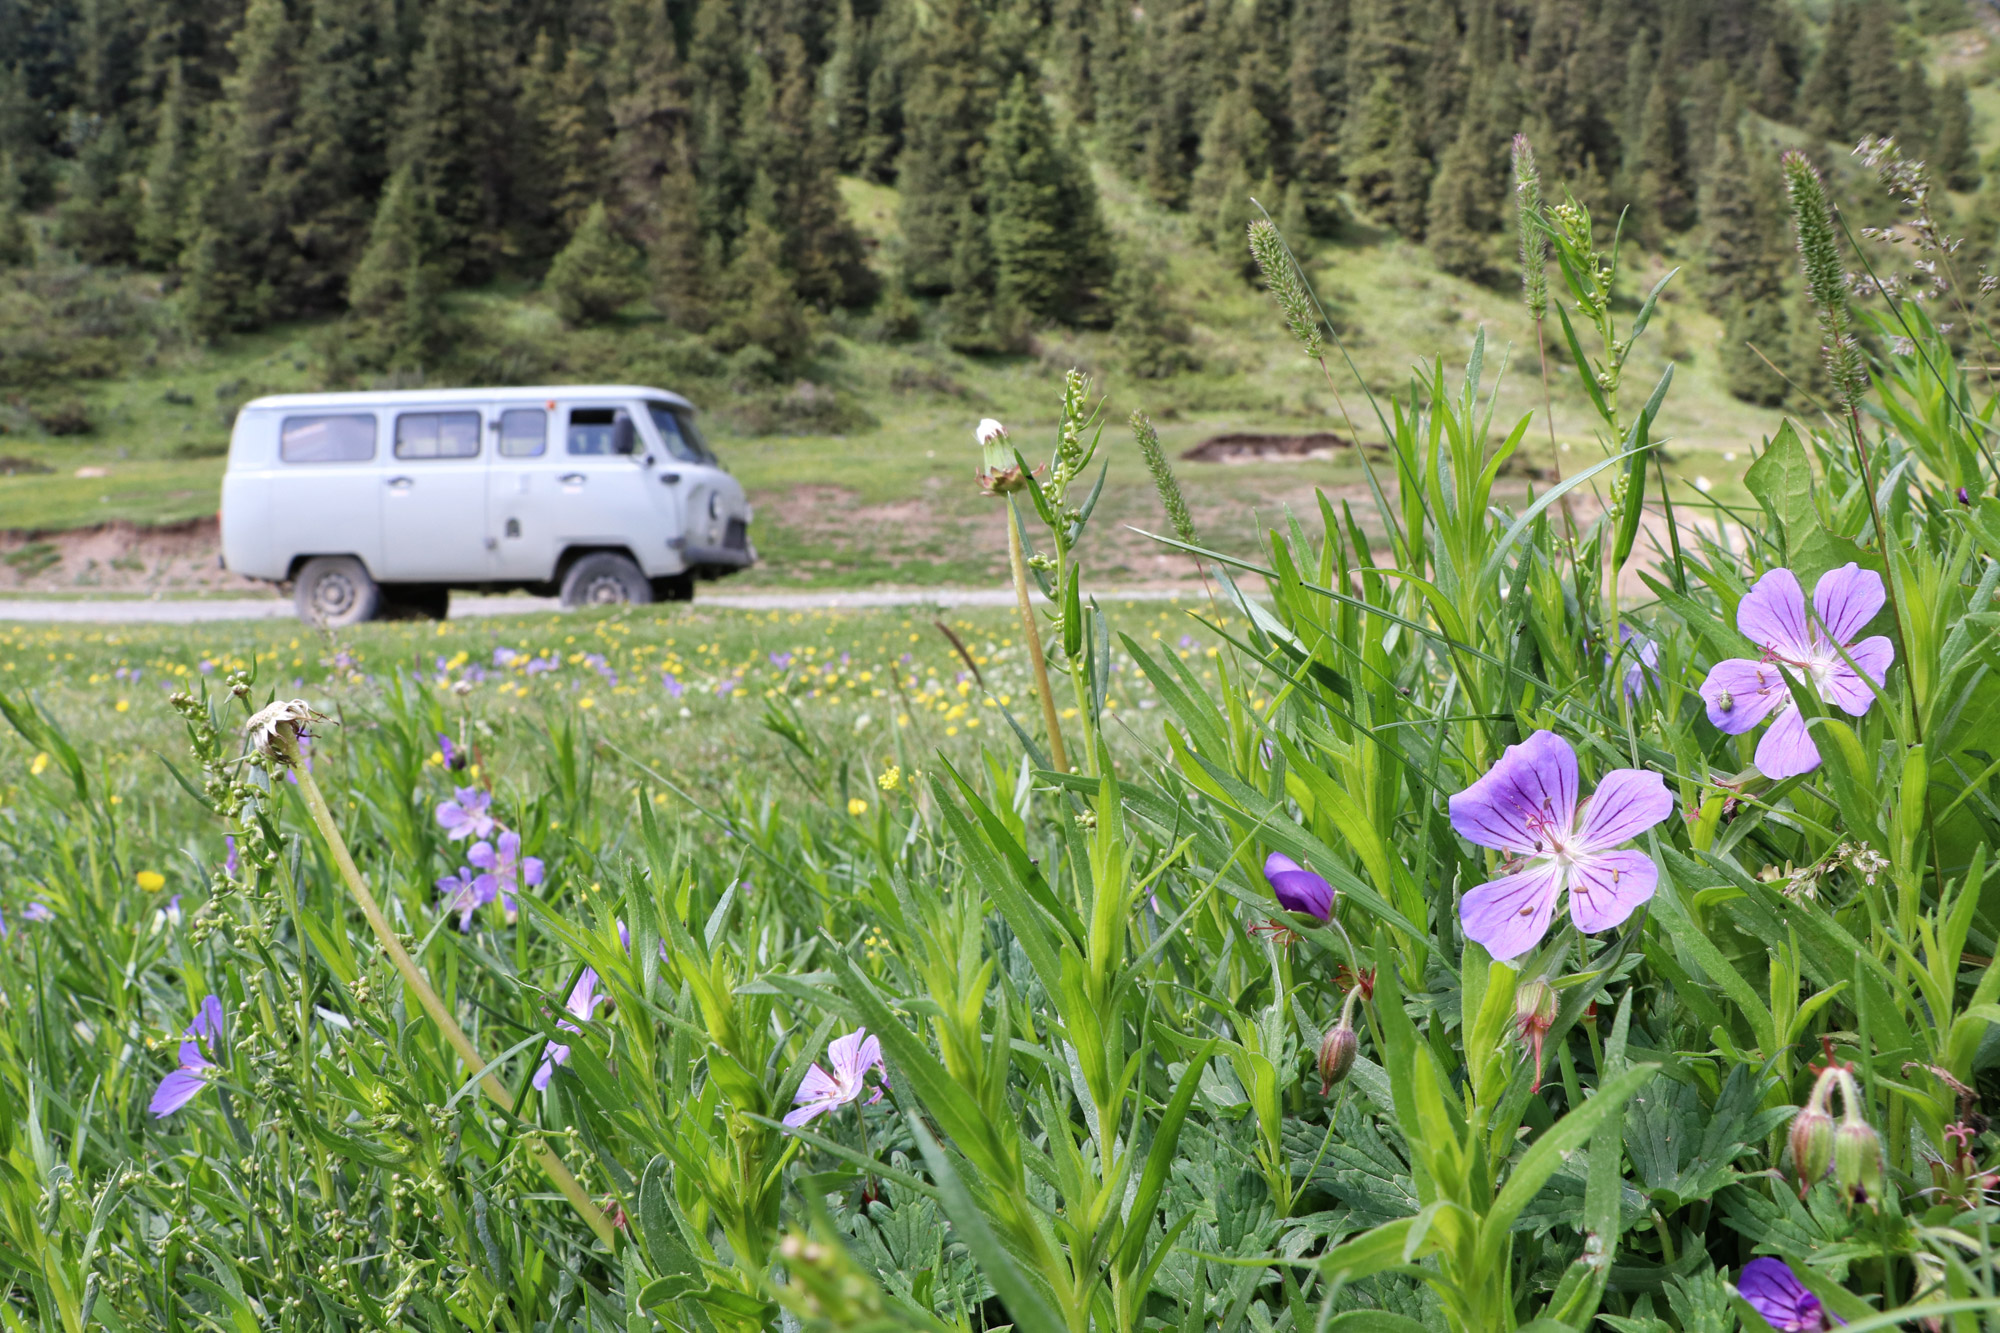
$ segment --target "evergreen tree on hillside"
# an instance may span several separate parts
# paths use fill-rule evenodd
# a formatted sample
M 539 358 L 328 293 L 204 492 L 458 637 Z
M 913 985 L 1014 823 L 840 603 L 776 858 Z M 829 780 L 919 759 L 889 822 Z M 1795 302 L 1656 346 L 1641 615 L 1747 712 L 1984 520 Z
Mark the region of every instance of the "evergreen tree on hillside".
M 1109 239 L 1098 211 L 1095 189 L 1076 148 L 1058 139 L 1042 95 L 1018 74 L 997 108 L 984 157 L 984 182 L 995 291 L 1001 301 L 1039 319 L 1085 324 L 1102 318 L 1104 291 L 1111 267 Z
M 716 241 L 725 253 L 732 253 L 744 230 L 747 204 L 755 173 L 739 151 L 744 137 L 743 104 L 750 76 L 748 43 L 731 0 L 699 0 L 694 11 L 687 74 L 698 205 L 703 235 Z
M 904 103 L 909 73 L 907 67 L 913 40 L 915 11 L 912 0 L 890 0 L 870 26 L 875 58 L 866 82 L 866 123 L 859 144 L 858 172 L 867 178 L 884 184 L 892 180 L 904 145 Z
M 1155 200 L 1174 208 L 1186 204 L 1193 175 L 1199 161 L 1200 139 L 1210 85 L 1209 65 L 1218 43 L 1209 7 L 1198 0 L 1164 0 L 1139 30 L 1142 71 L 1141 94 L 1130 135 L 1138 153 L 1135 173 Z
M 534 143 L 520 124 L 517 69 L 505 0 L 437 0 L 425 19 L 423 45 L 410 70 L 408 92 L 400 110 L 389 161 L 395 170 L 406 172 L 442 226 L 442 252 L 471 280 L 490 277 L 522 233 L 546 226 L 540 188 L 516 188 L 523 176 L 522 152 Z
M 693 172 L 692 157 L 683 132 L 677 133 L 669 148 L 668 168 L 658 185 L 658 203 L 653 220 L 653 236 L 646 255 L 654 301 L 669 321 L 680 328 L 696 333 L 706 330 L 713 321 L 713 279 L 719 267 L 720 241 L 705 241 L 701 227 L 697 184 Z
M 605 154 L 612 138 L 612 123 L 605 90 L 592 60 L 575 44 L 558 53 L 548 33 L 540 34 L 523 78 L 522 99 L 524 118 L 539 136 L 535 178 L 552 211 L 555 227 L 564 232 L 577 233 L 592 210 L 603 207 L 610 173 Z
M 899 163 L 902 229 L 905 243 L 904 278 L 913 292 L 933 295 L 958 288 L 954 276 L 962 226 L 970 215 L 983 227 L 983 185 L 986 136 L 998 98 L 996 71 L 986 57 L 985 17 L 971 0 L 951 0 L 938 6 L 916 40 L 911 67 L 912 77 L 905 103 L 905 148 Z
M 602 199 L 590 205 L 574 235 L 553 260 L 543 284 L 564 322 L 573 325 L 596 323 L 607 319 L 639 296 L 644 288 L 639 276 L 639 255 L 633 246 L 615 231 Z
M 186 309 L 197 334 L 210 337 L 227 329 L 248 328 L 305 310 L 323 275 L 310 265 L 295 242 L 296 229 L 309 220 L 308 144 L 299 125 L 298 31 L 281 0 L 250 0 L 241 28 L 230 43 L 237 67 L 224 87 L 196 173 L 200 193 L 191 205 L 189 252 L 182 260 Z
M 21 208 L 19 186 L 10 179 L 0 176 L 0 268 L 15 268 L 33 265 L 35 257 L 34 240 Z
M 1246 227 L 1258 215 L 1250 200 L 1255 194 L 1269 207 L 1276 207 L 1279 178 L 1273 155 L 1280 133 L 1260 106 L 1264 70 L 1258 57 L 1252 56 L 1238 75 L 1216 101 L 1201 140 L 1201 162 L 1192 180 L 1189 206 L 1209 242 L 1244 267 L 1246 278 L 1255 272 L 1243 242 Z
M 68 194 L 58 211 L 56 242 L 73 249 L 83 262 L 100 265 L 128 264 L 136 260 L 138 194 L 126 171 L 128 156 L 125 134 L 115 119 L 101 124 L 83 147 L 71 173 Z
M 299 206 L 303 220 L 293 230 L 308 276 L 303 288 L 302 303 L 313 309 L 331 308 L 342 299 L 344 282 L 365 245 L 377 200 L 386 179 L 391 107 L 402 79 L 398 22 L 393 0 L 315 0 L 307 23 L 300 74 L 299 132 L 305 146 Z
M 1908 91 L 1906 84 L 1913 74 L 1897 60 L 1898 42 L 1886 0 L 1862 0 L 1857 7 L 1849 48 L 1845 54 L 1847 78 L 1844 101 L 1836 114 L 1836 124 L 1849 142 L 1865 135 L 1896 135 L 1902 132 Z M 1921 71 L 1914 71 L 1917 82 L 1922 83 Z
M 169 72 L 165 95 L 156 116 L 153 141 L 141 187 L 136 233 L 138 259 L 152 268 L 166 268 L 178 258 L 183 244 L 183 232 L 193 181 L 196 129 L 193 106 L 182 63 L 175 58 Z
M 573 112 L 563 119 L 564 130 L 549 146 L 587 161 L 590 151 L 578 142 L 608 126 L 609 147 L 597 149 L 598 183 L 621 231 L 649 244 L 658 225 L 653 209 L 668 174 L 688 167 L 689 96 L 688 79 L 677 50 L 677 33 L 662 0 L 613 0 L 597 89 L 573 85 L 569 105 L 593 109 L 603 97 L 603 120 L 591 109 Z M 583 53 L 582 39 L 572 38 L 574 48 Z
M 1655 250 L 1663 244 L 1668 233 L 1684 230 L 1692 221 L 1692 193 L 1689 187 L 1684 136 L 1679 113 L 1679 100 L 1668 77 L 1656 77 L 1644 103 L 1633 171 L 1640 238 Z
M 1948 77 L 1938 93 L 1933 120 L 1929 164 L 1939 180 L 1952 190 L 1969 191 L 1978 188 L 1980 177 L 1972 140 L 1972 115 L 1965 81 L 1962 75 L 1954 73 Z
M 436 354 L 444 329 L 442 299 L 449 277 L 437 257 L 446 229 L 411 168 L 401 168 L 390 179 L 381 198 L 366 247 L 349 282 L 348 298 L 356 323 L 355 345 L 358 358 L 369 365 L 400 368 L 420 367 Z
M 792 277 L 784 268 L 782 238 L 765 220 L 752 216 L 738 252 L 724 276 L 724 298 L 730 313 L 720 326 L 722 346 L 729 351 L 755 346 L 769 355 L 773 369 L 781 376 L 805 357 L 810 347 L 812 328 L 805 308 L 798 298 Z
M 1346 99 L 1344 55 L 1347 37 L 1347 6 L 1344 0 L 1325 0 L 1296 7 L 1288 40 L 1291 58 L 1286 77 L 1293 137 L 1290 180 L 1299 189 L 1308 224 L 1316 233 L 1331 234 L 1342 223 L 1344 210 L 1337 195 L 1343 176 L 1338 140 Z

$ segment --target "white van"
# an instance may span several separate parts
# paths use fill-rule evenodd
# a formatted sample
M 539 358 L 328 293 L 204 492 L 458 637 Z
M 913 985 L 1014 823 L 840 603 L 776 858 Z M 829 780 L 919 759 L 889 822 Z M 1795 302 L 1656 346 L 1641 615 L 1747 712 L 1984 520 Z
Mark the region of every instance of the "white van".
M 221 531 L 225 567 L 251 577 L 294 584 L 300 618 L 339 627 L 387 615 L 445 616 L 452 588 L 558 594 L 566 605 L 688 599 L 696 578 L 713 578 L 747 567 L 756 560 L 748 530 L 752 515 L 741 485 L 724 470 L 700 434 L 690 402 L 655 388 L 613 385 L 281 395 L 254 399 L 236 417 L 222 494 Z

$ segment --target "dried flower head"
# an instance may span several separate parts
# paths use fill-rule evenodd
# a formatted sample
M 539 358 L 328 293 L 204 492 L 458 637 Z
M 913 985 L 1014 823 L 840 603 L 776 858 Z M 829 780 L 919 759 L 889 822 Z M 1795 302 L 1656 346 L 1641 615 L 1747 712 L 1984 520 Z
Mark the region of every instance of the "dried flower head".
M 314 710 L 303 700 L 275 701 L 257 712 L 250 718 L 245 728 L 246 741 L 250 747 L 288 763 L 296 757 L 296 740 L 307 734 L 306 729 L 312 723 L 325 720 L 325 715 Z

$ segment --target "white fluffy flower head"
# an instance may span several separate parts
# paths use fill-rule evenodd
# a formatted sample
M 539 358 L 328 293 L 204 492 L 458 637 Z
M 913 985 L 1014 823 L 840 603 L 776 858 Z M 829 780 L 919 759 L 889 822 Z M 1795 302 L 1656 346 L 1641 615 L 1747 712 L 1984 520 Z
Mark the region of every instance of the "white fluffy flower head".
M 245 729 L 246 740 L 252 748 L 264 751 L 282 759 L 288 757 L 275 746 L 281 724 L 290 723 L 296 732 L 312 722 L 324 720 L 324 715 L 315 711 L 303 700 L 294 699 L 287 701 L 275 701 L 257 712 L 249 719 Z

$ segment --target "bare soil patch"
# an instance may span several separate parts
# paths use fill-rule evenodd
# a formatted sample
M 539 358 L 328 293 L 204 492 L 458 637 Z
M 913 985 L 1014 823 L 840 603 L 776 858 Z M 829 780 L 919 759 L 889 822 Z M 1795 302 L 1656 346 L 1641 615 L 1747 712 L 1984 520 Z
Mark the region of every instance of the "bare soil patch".
M 266 592 L 269 585 L 221 570 L 218 519 L 210 517 L 157 526 L 141 526 L 123 521 L 60 531 L 16 530 L 0 532 L 0 589 L 31 591 L 91 590 L 110 592 L 211 591 Z
M 1186 461 L 1210 463 L 1282 462 L 1331 459 L 1337 452 L 1354 448 L 1353 442 L 1333 432 L 1317 432 L 1285 435 L 1238 432 L 1214 436 L 1183 452 L 1181 456 Z

